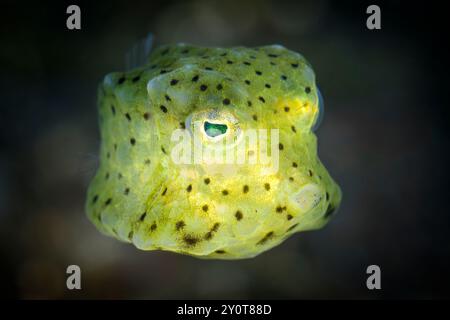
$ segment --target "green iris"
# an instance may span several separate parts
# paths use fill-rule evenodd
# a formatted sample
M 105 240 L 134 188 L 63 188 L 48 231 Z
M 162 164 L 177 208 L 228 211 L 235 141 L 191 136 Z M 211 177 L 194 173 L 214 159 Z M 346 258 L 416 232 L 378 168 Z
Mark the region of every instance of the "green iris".
M 220 135 L 225 134 L 228 128 L 227 125 L 224 124 L 210 123 L 206 121 L 205 121 L 204 125 L 204 129 L 207 135 L 211 137 L 215 137 Z

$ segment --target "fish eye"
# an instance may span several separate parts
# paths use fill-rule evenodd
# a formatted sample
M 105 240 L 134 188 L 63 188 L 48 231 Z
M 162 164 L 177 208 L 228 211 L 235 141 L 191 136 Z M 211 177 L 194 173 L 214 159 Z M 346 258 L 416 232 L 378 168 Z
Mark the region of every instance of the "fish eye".
M 316 89 L 318 97 L 318 106 L 319 112 L 316 120 L 312 128 L 312 131 L 316 131 L 320 126 L 322 122 L 324 115 L 325 110 L 324 109 L 324 103 L 322 95 L 318 87 Z
M 206 121 L 204 123 L 204 130 L 207 136 L 214 138 L 215 137 L 222 135 L 226 133 L 228 129 L 228 126 L 225 124 L 217 123 L 213 123 Z
M 222 149 L 234 148 L 241 140 L 243 136 L 238 119 L 231 113 L 226 111 L 213 109 L 207 109 L 202 111 L 193 113 L 188 116 L 185 121 L 185 127 L 191 135 L 192 137 L 196 137 L 200 140 L 204 147 L 217 150 Z

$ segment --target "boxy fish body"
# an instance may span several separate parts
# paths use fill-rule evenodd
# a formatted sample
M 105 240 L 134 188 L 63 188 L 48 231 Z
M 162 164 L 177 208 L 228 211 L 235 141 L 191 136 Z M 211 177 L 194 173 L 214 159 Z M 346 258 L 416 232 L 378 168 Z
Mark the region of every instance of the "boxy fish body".
M 88 216 L 100 231 L 145 250 L 166 250 L 205 258 L 236 259 L 252 257 L 275 246 L 296 232 L 320 228 L 326 223 L 341 201 L 341 191 L 318 159 L 316 137 L 312 130 L 319 116 L 319 96 L 312 68 L 301 55 L 277 45 L 254 48 L 208 48 L 180 44 L 160 47 L 153 51 L 145 64 L 128 72 L 108 74 L 100 86 L 98 103 L 101 135 L 100 166 L 89 187 L 86 208 Z

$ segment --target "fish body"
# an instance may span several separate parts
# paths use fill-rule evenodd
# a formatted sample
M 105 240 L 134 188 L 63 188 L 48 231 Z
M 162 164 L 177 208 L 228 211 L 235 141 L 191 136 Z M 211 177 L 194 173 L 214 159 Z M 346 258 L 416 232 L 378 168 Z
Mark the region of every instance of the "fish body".
M 144 250 L 165 250 L 206 258 L 229 259 L 251 258 L 275 246 L 296 232 L 320 228 L 325 225 L 341 201 L 341 191 L 317 157 L 317 143 L 313 128 L 319 117 L 319 95 L 313 70 L 303 56 L 278 45 L 258 47 L 210 48 L 179 44 L 159 47 L 150 54 L 145 64 L 127 72 L 109 73 L 99 87 L 98 105 L 101 139 L 99 168 L 88 189 L 86 209 L 89 218 L 100 231 Z M 224 161 L 226 155 L 239 152 L 244 158 L 230 157 L 230 161 Z

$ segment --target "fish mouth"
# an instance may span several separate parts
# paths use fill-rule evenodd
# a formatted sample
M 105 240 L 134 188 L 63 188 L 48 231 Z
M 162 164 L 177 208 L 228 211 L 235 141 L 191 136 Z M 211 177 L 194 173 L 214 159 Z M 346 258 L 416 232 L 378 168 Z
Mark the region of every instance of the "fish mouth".
M 334 206 L 331 202 L 328 206 L 326 211 L 324 215 L 324 218 L 327 219 L 330 217 L 337 211 L 338 207 Z
M 329 203 L 326 210 L 323 218 L 325 219 L 329 219 L 336 214 L 339 209 L 341 205 L 342 197 L 342 192 L 339 186 L 335 185 L 336 190 Z

